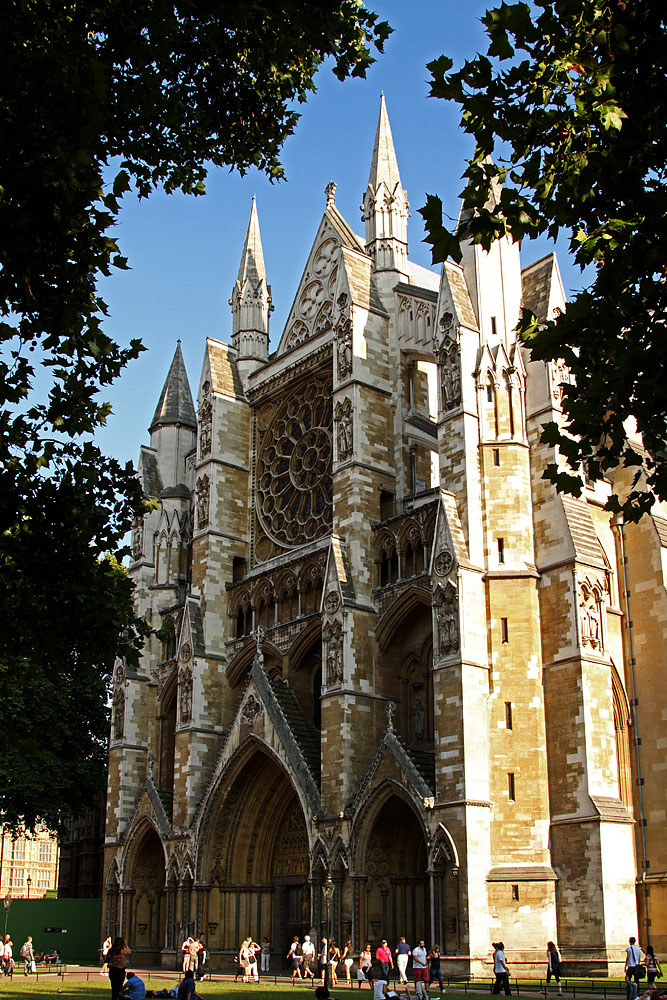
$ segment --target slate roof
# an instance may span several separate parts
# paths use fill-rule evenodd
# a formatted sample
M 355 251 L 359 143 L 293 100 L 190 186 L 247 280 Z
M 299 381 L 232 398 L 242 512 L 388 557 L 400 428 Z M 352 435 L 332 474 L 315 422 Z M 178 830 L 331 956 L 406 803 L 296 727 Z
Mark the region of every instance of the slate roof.
M 654 514 L 655 515 L 651 515 L 659 537 L 661 547 L 667 548 L 667 519 Z
M 572 539 L 576 558 L 599 567 L 607 568 L 607 564 L 602 547 L 595 529 L 587 502 L 582 499 L 563 494 L 561 500 Z
M 212 388 L 215 393 L 226 395 L 233 398 L 243 398 L 244 394 L 243 387 L 236 362 L 231 355 L 228 345 L 208 337 L 207 346 L 210 367 Z
M 543 322 L 548 318 L 553 274 L 555 259 L 555 254 L 551 253 L 522 270 L 523 305 L 532 311 L 539 322 Z
M 140 453 L 139 466 L 138 474 L 145 494 L 150 497 L 157 498 L 161 495 L 163 487 L 157 459 L 157 452 L 142 446 Z
M 197 423 L 194 405 L 179 341 L 150 426 L 150 433 L 159 426 L 168 425 L 175 425 L 188 426 L 196 429 Z
M 440 275 L 436 272 L 430 270 L 420 265 L 408 260 L 405 269 L 412 282 L 416 285 L 435 292 L 439 292 Z
M 445 270 L 459 322 L 472 330 L 478 330 L 477 320 L 472 305 L 468 289 L 462 269 L 449 262 L 445 262 Z
M 321 735 L 314 725 L 305 716 L 297 698 L 293 691 L 280 680 L 269 680 L 270 685 L 295 740 L 318 787 L 320 786 L 321 763 L 320 749 Z
M 431 750 L 420 749 L 415 747 L 410 747 L 403 744 L 405 750 L 424 781 L 429 788 L 434 791 L 436 778 L 435 769 L 435 752 Z

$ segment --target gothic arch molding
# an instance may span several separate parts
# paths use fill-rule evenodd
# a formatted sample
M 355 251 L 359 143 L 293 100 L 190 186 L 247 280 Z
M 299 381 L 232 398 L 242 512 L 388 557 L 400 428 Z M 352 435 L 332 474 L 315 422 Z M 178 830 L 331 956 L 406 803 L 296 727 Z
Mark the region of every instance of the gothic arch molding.
M 374 825 L 382 810 L 394 796 L 400 799 L 414 812 L 425 842 L 428 846 L 430 842 L 430 833 L 424 817 L 423 805 L 419 797 L 408 787 L 392 778 L 386 778 L 378 785 L 367 792 L 356 806 L 350 841 L 350 856 L 353 873 L 363 873 L 364 869 L 363 855 Z
M 238 687 L 244 680 L 251 668 L 257 649 L 255 635 L 249 635 L 243 647 L 232 659 L 226 667 L 227 680 L 232 688 Z M 279 664 L 282 671 L 283 656 L 280 650 L 272 643 L 265 638 L 261 649 L 265 659 L 265 670 L 269 670 L 272 664 Z
M 138 817 L 130 829 L 126 832 L 125 843 L 120 870 L 121 876 L 121 888 L 130 888 L 129 877 L 143 843 L 151 831 L 156 835 L 162 848 L 164 867 L 166 872 L 169 859 L 165 844 L 157 823 L 152 816 L 145 813 Z
M 279 770 L 298 799 L 306 827 L 307 832 L 310 827 L 310 817 L 308 804 L 299 785 L 271 746 L 252 732 L 235 751 L 216 777 L 203 802 L 201 811 L 194 830 L 194 842 L 196 846 L 193 867 L 197 880 L 205 880 L 206 866 L 210 867 L 211 829 L 216 817 L 226 805 L 231 790 L 257 753 L 264 754 Z M 309 852 L 312 847 L 309 841 Z
M 393 637 L 400 628 L 407 617 L 413 613 L 416 609 L 431 608 L 431 598 L 429 592 L 417 586 L 409 586 L 386 610 L 381 617 L 376 627 L 375 633 L 380 653 L 386 652 Z

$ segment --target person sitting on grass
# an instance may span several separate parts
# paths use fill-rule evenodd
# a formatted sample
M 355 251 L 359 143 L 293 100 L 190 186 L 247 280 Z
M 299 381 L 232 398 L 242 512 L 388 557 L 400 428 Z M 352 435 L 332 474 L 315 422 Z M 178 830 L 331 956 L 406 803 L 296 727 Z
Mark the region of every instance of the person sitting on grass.
M 120 992 L 120 997 L 130 1000 L 144 1000 L 146 993 L 144 981 L 133 972 L 128 971 L 126 981 Z
M 177 1000 L 201 1000 L 200 995 L 196 993 L 196 989 L 194 977 L 194 973 L 192 970 L 188 970 L 184 973 L 184 977 L 178 987 L 177 996 Z

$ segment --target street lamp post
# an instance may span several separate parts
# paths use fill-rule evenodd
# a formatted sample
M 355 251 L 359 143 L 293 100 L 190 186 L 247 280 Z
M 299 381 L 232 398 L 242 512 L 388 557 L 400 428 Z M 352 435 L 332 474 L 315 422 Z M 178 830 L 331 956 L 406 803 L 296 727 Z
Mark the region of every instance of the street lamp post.
M 11 898 L 9 892 L 3 900 L 4 906 L 4 910 L 5 914 L 4 921 L 4 936 L 6 939 L 7 931 L 8 917 L 9 911 L 11 904 Z
M 27 898 L 29 901 L 30 895 L 30 890 L 32 882 L 32 878 L 28 875 L 26 879 L 27 891 Z
M 335 890 L 335 886 L 329 873 L 323 885 L 323 893 L 325 898 L 326 908 L 326 927 L 327 943 L 325 952 L 323 958 L 325 961 L 323 972 L 323 984 L 327 989 L 331 986 L 330 977 L 331 928 L 331 911 L 333 898 Z

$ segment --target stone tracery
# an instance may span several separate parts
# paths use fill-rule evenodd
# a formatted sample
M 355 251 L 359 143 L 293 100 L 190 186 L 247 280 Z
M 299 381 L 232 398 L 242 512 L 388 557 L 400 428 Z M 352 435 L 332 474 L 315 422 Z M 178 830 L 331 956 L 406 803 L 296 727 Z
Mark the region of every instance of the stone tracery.
M 331 474 L 332 443 L 331 438 L 331 381 L 323 376 L 319 376 L 302 385 L 288 396 L 264 435 L 257 464 L 258 494 L 258 512 L 263 527 L 267 534 L 282 545 L 294 546 L 315 539 L 328 530 L 331 523 L 332 485 Z

